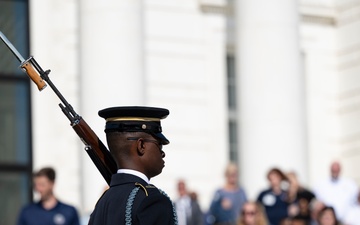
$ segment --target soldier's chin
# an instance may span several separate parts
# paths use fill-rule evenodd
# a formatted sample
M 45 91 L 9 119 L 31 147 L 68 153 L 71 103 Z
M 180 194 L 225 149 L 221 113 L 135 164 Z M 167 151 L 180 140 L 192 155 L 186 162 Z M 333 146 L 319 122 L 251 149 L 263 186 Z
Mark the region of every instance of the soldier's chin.
M 163 166 L 160 170 L 160 173 L 158 174 L 162 173 L 163 169 L 165 166 L 164 164 Z
M 158 169 L 160 170 L 158 171 L 151 176 L 151 178 L 155 177 L 162 173 L 163 168 L 160 168 L 162 169 Z

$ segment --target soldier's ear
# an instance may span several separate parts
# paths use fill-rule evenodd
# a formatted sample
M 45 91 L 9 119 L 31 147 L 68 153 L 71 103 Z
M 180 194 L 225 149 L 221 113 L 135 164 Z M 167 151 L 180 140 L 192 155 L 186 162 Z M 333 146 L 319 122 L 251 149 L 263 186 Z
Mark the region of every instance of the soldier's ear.
M 145 147 L 144 142 L 142 138 L 139 138 L 137 141 L 137 152 L 139 156 L 140 156 L 144 155 L 145 151 Z

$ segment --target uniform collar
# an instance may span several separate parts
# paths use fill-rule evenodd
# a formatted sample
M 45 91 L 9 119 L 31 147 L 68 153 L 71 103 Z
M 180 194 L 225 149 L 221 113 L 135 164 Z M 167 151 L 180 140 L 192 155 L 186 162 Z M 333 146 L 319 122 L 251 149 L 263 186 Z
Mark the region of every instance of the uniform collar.
M 149 184 L 150 180 L 148 179 L 146 175 L 138 171 L 130 169 L 118 169 L 117 173 L 120 173 L 131 174 L 141 178 L 142 179 L 148 184 Z

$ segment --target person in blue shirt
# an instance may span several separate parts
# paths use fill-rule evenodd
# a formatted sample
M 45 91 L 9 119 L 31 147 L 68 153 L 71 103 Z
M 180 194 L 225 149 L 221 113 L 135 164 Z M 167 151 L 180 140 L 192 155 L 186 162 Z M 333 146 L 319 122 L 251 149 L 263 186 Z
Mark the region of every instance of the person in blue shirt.
M 225 177 L 226 181 L 224 186 L 216 191 L 212 200 L 208 214 L 206 217 L 206 224 L 223 225 L 235 225 L 240 215 L 240 212 L 242 208 L 244 203 L 247 201 L 247 197 L 243 188 L 239 186 L 238 181 L 238 171 L 237 166 L 233 163 L 229 163 L 225 171 Z
M 262 191 L 257 198 L 257 201 L 263 205 L 269 221 L 271 225 L 279 225 L 287 219 L 289 215 L 288 214 L 289 201 L 288 200 L 288 193 L 284 190 L 283 190 L 281 185 L 283 181 L 287 181 L 287 178 L 283 172 L 278 168 L 271 168 L 267 174 L 267 178 L 269 182 L 270 186 L 268 189 Z
M 31 203 L 23 207 L 20 213 L 17 221 L 17 225 L 80 225 L 79 217 L 76 209 L 72 206 L 64 203 L 58 200 L 54 194 L 53 190 L 54 188 L 56 174 L 54 169 L 50 167 L 46 167 L 41 169 L 34 174 L 34 190 L 40 195 L 41 199 L 37 202 Z

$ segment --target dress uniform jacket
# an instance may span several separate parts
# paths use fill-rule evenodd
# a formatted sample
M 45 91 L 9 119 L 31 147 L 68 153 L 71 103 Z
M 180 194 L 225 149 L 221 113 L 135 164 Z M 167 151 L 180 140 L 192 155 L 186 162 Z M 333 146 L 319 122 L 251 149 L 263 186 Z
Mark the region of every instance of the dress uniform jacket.
M 142 179 L 136 176 L 129 174 L 119 173 L 112 176 L 110 187 L 98 201 L 90 218 L 89 225 L 124 225 L 128 224 L 139 225 L 172 225 L 176 224 L 176 217 L 171 200 L 161 191 L 154 186 L 148 184 Z

